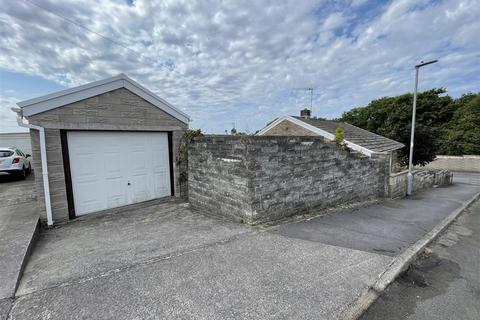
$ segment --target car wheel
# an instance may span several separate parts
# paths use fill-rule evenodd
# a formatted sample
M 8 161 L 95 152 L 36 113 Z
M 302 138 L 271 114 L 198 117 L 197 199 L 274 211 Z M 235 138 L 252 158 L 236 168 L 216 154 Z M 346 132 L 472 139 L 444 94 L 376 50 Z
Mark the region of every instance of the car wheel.
M 27 174 L 30 174 L 32 169 L 31 168 L 31 164 L 29 164 L 29 166 L 27 170 Z
M 25 180 L 26 178 L 26 170 L 24 166 L 23 165 L 22 170 L 20 173 L 20 178 L 21 180 Z

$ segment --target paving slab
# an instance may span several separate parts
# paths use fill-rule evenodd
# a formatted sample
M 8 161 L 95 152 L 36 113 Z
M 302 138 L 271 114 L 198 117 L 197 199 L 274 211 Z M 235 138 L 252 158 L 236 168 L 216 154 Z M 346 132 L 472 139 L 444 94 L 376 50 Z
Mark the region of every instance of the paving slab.
M 371 284 L 392 259 L 385 256 L 265 233 L 247 233 L 228 241 L 223 241 L 182 254 L 134 266 L 124 270 L 94 277 L 88 280 L 43 290 L 18 297 L 10 313 L 10 319 L 178 319 L 334 319 L 350 303 L 356 298 L 365 287 Z
M 307 221 L 283 225 L 271 232 L 294 238 L 320 242 L 327 244 L 394 256 L 400 253 L 430 231 L 433 227 L 475 194 L 480 191 L 480 186 L 473 184 L 458 183 L 444 188 L 434 188 L 426 190 L 406 199 L 390 200 L 354 210 L 348 210 L 330 215 L 317 217 Z
M 185 250 L 191 250 L 197 247 L 233 237 L 239 234 L 253 231 L 250 227 L 237 223 L 214 219 L 191 211 L 186 203 L 180 202 L 167 202 L 151 206 L 110 215 L 106 215 L 86 217 L 82 220 L 73 221 L 55 228 L 43 231 L 40 235 L 36 246 L 25 269 L 24 274 L 16 294 L 21 295 L 66 283 L 79 279 L 84 279 L 116 269 L 120 269 L 134 264 Z
M 16 181 L 7 176 L 0 176 L 0 271 L 0 299 L 13 297 L 27 257 L 38 228 L 38 223 L 39 217 L 36 206 L 33 182 L 31 178 L 26 181 Z

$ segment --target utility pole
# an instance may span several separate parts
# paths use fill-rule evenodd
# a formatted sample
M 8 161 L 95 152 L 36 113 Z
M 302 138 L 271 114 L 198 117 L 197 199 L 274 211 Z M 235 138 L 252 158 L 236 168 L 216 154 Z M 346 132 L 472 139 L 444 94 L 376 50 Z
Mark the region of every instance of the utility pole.
M 414 88 L 413 107 L 412 118 L 411 131 L 411 135 L 409 155 L 409 164 L 407 177 L 408 181 L 407 190 L 407 195 L 411 195 L 413 190 L 413 175 L 412 171 L 413 163 L 413 159 L 414 137 L 415 128 L 416 112 L 416 107 L 417 97 L 418 85 L 419 69 L 424 66 L 438 62 L 438 60 L 432 60 L 424 63 L 422 60 L 420 64 L 415 65 L 415 83 Z

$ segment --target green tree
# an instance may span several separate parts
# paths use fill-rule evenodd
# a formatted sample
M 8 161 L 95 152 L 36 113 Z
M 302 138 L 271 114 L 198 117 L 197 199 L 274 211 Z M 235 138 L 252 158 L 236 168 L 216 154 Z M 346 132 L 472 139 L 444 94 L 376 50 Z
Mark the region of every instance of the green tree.
M 449 124 L 458 110 L 475 99 L 480 94 L 472 95 L 467 95 L 454 99 L 447 95 L 444 88 L 432 89 L 418 94 L 417 103 L 417 112 L 415 142 L 414 163 L 423 165 L 433 160 L 436 154 L 442 153 L 446 147 L 445 138 L 448 132 L 450 139 L 456 139 L 458 145 L 465 139 L 470 141 L 472 137 L 463 133 L 454 135 L 460 128 L 450 128 Z M 400 159 L 405 165 L 408 161 L 408 147 L 410 143 L 410 134 L 412 111 L 413 94 L 409 93 L 393 97 L 385 97 L 372 101 L 365 107 L 358 107 L 344 113 L 339 120 L 352 124 L 403 143 L 405 146 L 401 151 Z M 460 121 L 459 117 L 460 127 L 467 124 L 469 116 L 465 115 L 466 119 Z M 460 152 L 457 147 L 457 151 L 451 150 L 451 152 Z M 471 146 L 467 149 L 472 150 Z
M 453 155 L 480 155 L 480 94 L 474 95 L 470 94 L 462 97 L 460 105 L 449 124 L 447 129 L 444 133 L 441 148 L 442 154 Z

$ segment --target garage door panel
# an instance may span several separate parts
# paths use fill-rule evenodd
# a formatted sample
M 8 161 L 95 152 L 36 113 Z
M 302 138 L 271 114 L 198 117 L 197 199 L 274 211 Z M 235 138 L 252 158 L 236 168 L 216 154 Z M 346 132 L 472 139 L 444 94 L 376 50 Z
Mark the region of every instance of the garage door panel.
M 151 145 L 152 153 L 152 161 L 155 163 L 152 165 L 153 171 L 152 169 L 153 183 L 154 193 L 156 197 L 170 195 L 171 192 L 170 187 L 170 177 L 169 156 L 168 139 L 152 139 Z
M 76 214 L 79 215 L 170 195 L 170 179 L 168 147 L 168 137 L 166 133 L 152 132 L 105 132 L 83 131 L 81 132 L 67 132 L 68 139 L 72 185 Z
M 82 200 L 75 203 L 76 204 L 76 208 L 80 213 L 96 211 L 106 209 L 106 205 L 103 200 L 98 198 L 96 190 L 98 190 L 98 182 L 91 182 L 89 183 L 83 183 L 81 188 L 77 188 L 77 195 L 76 199 Z
M 149 157 L 151 156 L 147 146 L 147 137 L 144 135 L 135 138 L 135 146 L 132 153 L 130 153 L 130 159 L 131 173 L 130 177 L 131 183 L 131 202 L 134 203 L 149 200 L 153 198 L 153 193 L 151 189 L 151 176 L 149 175 L 150 165 Z
M 106 192 L 107 192 L 106 199 L 107 208 L 111 208 L 127 204 L 127 188 L 125 182 L 125 177 L 121 176 L 108 177 L 108 175 L 105 180 Z
M 95 155 L 91 153 L 88 154 L 84 153 L 78 153 L 74 154 L 75 160 L 76 158 L 74 165 L 75 163 L 76 176 L 80 179 L 84 179 L 88 180 L 95 179 L 98 173 L 97 172 L 92 170 L 87 164 L 90 163 L 94 163 L 95 161 Z
M 168 178 L 167 169 L 163 169 L 165 170 L 157 170 L 153 173 L 153 177 L 154 193 L 157 195 L 162 195 L 166 194 L 170 192 L 170 186 L 169 181 L 167 184 Z
M 132 189 L 132 203 L 144 201 L 152 199 L 152 193 L 150 189 L 149 188 L 149 176 L 146 174 L 137 174 L 132 177 L 131 187 Z

